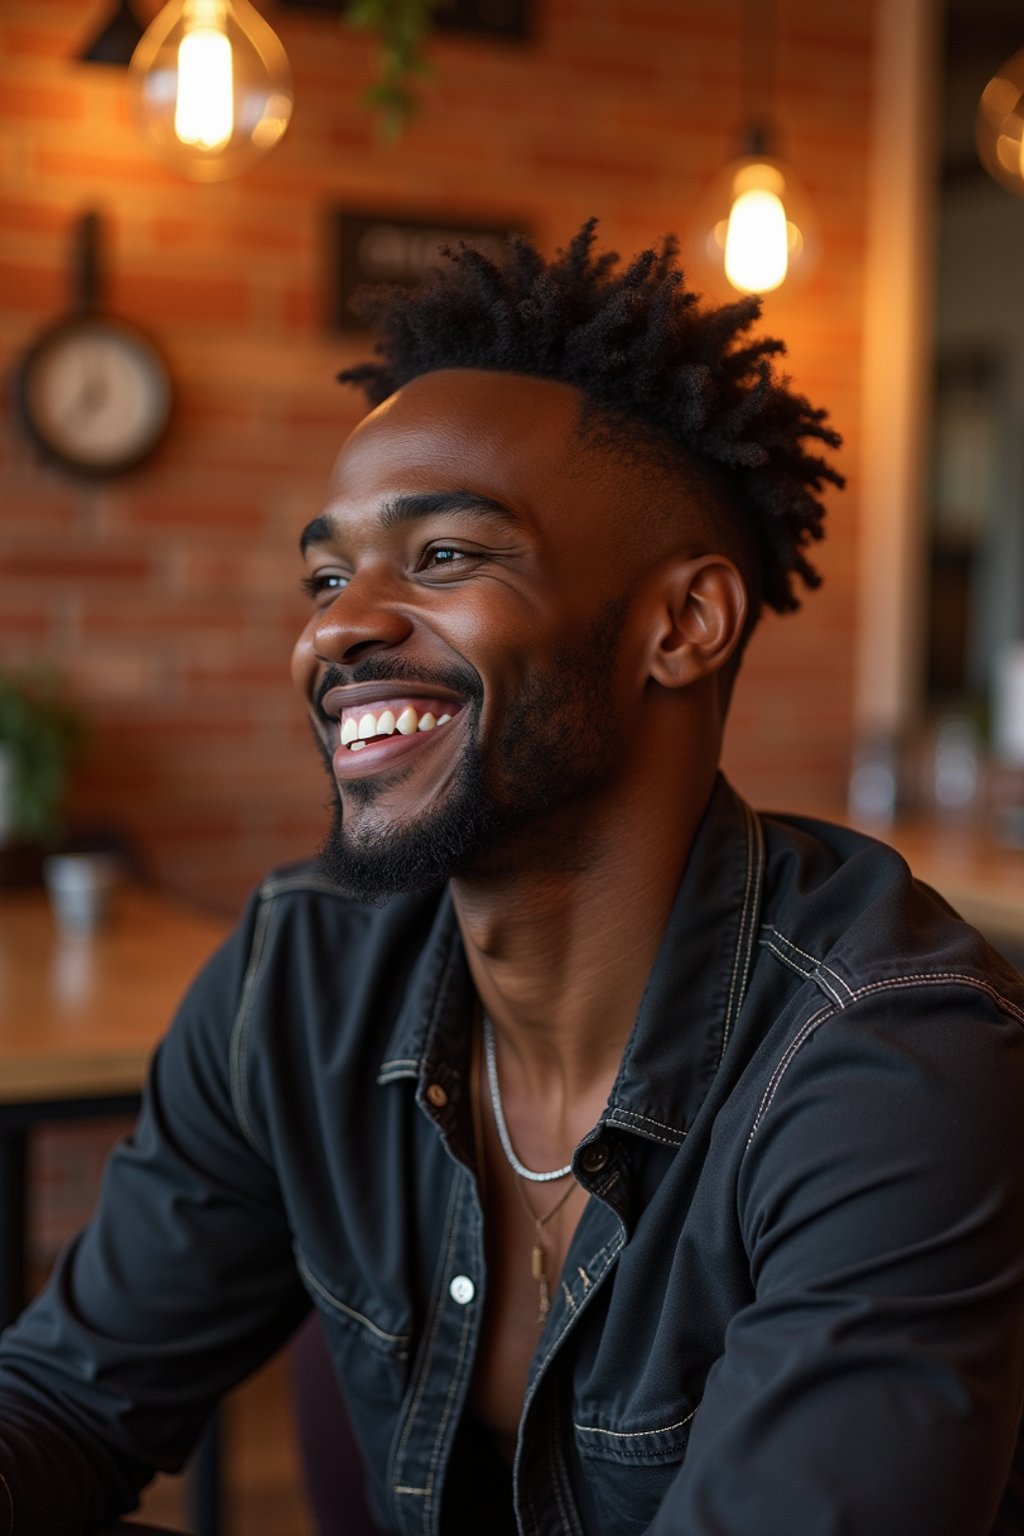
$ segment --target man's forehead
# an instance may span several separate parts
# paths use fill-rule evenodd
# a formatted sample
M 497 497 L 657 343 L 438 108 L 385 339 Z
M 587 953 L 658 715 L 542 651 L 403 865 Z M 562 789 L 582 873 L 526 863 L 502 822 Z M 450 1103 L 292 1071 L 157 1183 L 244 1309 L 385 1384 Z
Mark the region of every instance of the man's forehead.
M 389 466 L 408 467 L 465 463 L 482 472 L 490 466 L 505 474 L 519 466 L 527 471 L 535 466 L 553 470 L 566 461 L 583 405 L 583 395 L 572 386 L 556 381 L 485 370 L 451 369 L 424 374 L 403 386 L 361 421 L 343 447 L 334 469 L 333 486 Z

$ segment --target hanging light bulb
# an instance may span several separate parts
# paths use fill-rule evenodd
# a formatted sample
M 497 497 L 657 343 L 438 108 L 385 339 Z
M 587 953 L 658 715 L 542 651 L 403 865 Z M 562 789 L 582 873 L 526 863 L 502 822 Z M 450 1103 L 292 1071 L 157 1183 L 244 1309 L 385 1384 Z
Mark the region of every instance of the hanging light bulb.
M 1024 195 L 1024 50 L 1020 50 L 1005 62 L 985 87 L 978 105 L 975 122 L 975 141 L 981 163 L 990 176 L 998 183 L 1015 195 Z
M 818 228 L 809 198 L 790 167 L 771 152 L 772 135 L 766 125 L 770 122 L 775 48 L 775 20 L 772 0 L 745 0 L 741 30 L 741 89 L 748 125 L 744 155 L 725 166 L 693 208 L 689 264 L 692 279 L 722 297 L 730 290 L 763 294 L 807 276 L 815 264 L 818 248 Z
M 763 294 L 805 280 L 816 265 L 820 243 L 817 223 L 809 197 L 791 168 L 778 157 L 755 152 L 728 163 L 694 205 L 688 261 L 693 282 L 721 297 L 735 291 Z
M 136 115 L 149 146 L 161 160 L 196 180 L 212 181 L 240 173 L 263 158 L 282 138 L 290 121 L 293 99 L 290 67 L 283 48 L 275 33 L 247 0 L 169 0 L 142 37 L 131 60 L 130 71 Z
M 788 223 L 782 196 L 785 190 L 785 179 L 779 170 L 766 161 L 742 166 L 733 177 L 733 199 L 727 222 L 723 248 L 725 274 L 732 286 L 744 292 L 766 292 L 775 289 L 785 280 L 789 265 L 790 227 L 799 240 L 799 231 Z

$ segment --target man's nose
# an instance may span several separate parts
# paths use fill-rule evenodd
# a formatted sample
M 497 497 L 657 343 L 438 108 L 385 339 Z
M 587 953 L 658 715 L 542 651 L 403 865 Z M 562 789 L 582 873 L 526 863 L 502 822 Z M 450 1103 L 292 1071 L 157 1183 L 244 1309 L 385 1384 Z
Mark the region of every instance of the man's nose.
M 352 663 L 378 649 L 390 649 L 403 643 L 412 632 L 412 622 L 402 610 L 385 576 L 363 571 L 352 576 L 347 584 L 317 617 L 313 637 L 314 650 L 321 659 L 336 663 Z

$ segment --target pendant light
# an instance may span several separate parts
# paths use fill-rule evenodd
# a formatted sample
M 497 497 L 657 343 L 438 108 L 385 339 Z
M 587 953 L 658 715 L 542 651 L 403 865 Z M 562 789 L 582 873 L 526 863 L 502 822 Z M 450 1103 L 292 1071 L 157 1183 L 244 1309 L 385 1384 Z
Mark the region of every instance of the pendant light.
M 131 59 L 130 82 L 137 119 L 147 143 L 159 159 L 194 180 L 212 181 L 242 173 L 267 155 L 282 138 L 290 120 L 293 104 L 291 72 L 285 52 L 275 33 L 247 0 L 170 0 L 145 32 Z
M 981 163 L 989 175 L 999 184 L 1016 195 L 1024 195 L 1024 50 L 1020 50 L 1005 62 L 985 87 L 978 105 L 975 123 L 975 141 Z
M 808 274 L 817 260 L 817 227 L 810 201 L 791 167 L 774 152 L 775 137 L 771 111 L 776 35 L 774 0 L 743 0 L 741 76 L 742 101 L 746 122 L 741 155 L 724 167 L 694 209 L 693 253 L 700 277 L 721 291 L 729 289 L 745 293 L 767 293 Z

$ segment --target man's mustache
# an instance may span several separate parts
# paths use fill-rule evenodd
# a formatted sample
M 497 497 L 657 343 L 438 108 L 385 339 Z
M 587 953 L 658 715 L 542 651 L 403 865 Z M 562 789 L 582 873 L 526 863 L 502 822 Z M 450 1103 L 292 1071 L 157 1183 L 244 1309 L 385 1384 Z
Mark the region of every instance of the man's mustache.
M 478 674 L 470 667 L 462 668 L 424 669 L 398 657 L 375 656 L 366 658 L 350 668 L 329 664 L 316 688 L 313 702 L 318 717 L 325 722 L 328 718 L 323 709 L 323 700 L 333 688 L 369 682 L 413 684 L 428 689 L 433 686 L 455 693 L 471 703 L 479 703 L 483 696 L 483 686 Z

